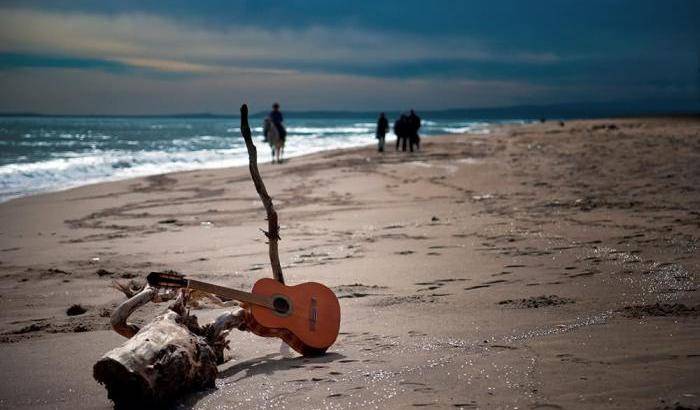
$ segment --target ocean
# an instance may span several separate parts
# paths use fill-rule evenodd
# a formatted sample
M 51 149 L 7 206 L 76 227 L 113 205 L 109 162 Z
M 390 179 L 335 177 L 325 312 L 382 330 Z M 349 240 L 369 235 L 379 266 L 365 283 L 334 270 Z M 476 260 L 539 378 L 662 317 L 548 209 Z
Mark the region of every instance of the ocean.
M 235 118 L 208 118 L 58 117 L 18 117 L 0 117 L 0 203 L 14 198 L 42 192 L 56 191 L 88 184 L 177 171 L 235 166 L 247 164 L 247 154 L 239 128 L 239 120 Z M 320 151 L 374 144 L 375 119 L 339 118 L 285 118 L 288 133 L 284 157 L 289 158 Z M 455 133 L 488 133 L 491 124 L 516 121 L 434 120 L 424 119 L 420 133 L 422 137 Z M 263 143 L 261 119 L 251 118 L 251 126 L 260 162 L 270 162 L 270 152 Z M 388 141 L 395 137 L 390 133 Z

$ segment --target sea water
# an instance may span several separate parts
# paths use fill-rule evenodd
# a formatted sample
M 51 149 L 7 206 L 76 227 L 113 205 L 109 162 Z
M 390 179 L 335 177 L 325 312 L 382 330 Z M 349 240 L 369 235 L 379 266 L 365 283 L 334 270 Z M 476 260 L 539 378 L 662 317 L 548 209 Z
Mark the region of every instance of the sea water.
M 243 165 L 247 163 L 247 152 L 240 132 L 238 119 L 206 118 L 56 117 L 17 117 L 0 117 L 0 202 L 36 193 L 61 190 L 87 184 L 178 171 Z M 374 144 L 375 119 L 339 118 L 309 119 L 288 117 L 285 121 L 288 132 L 284 154 L 288 158 L 325 150 Z M 420 133 L 422 137 L 452 133 L 487 133 L 494 121 L 454 120 L 424 120 Z M 252 118 L 251 126 L 260 162 L 270 162 L 270 150 L 263 144 L 261 120 Z

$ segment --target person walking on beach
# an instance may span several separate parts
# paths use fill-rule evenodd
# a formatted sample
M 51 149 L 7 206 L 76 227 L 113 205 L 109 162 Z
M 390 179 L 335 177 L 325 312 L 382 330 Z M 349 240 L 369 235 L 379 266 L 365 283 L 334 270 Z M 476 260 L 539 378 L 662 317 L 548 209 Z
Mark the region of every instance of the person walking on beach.
M 381 112 L 377 124 L 376 133 L 376 137 L 378 141 L 378 152 L 384 152 L 385 140 L 385 136 L 388 131 L 389 127 L 388 121 L 386 117 L 384 112 Z
M 402 146 L 402 151 L 405 152 L 407 143 L 407 133 L 408 119 L 405 113 L 401 115 L 394 124 L 394 132 L 397 137 L 396 147 L 396 151 L 398 151 L 401 144 Z
M 409 133 L 410 151 L 413 152 L 413 146 L 415 145 L 417 150 L 420 150 L 420 138 L 418 132 L 421 126 L 421 120 L 419 116 L 415 112 L 412 108 L 408 117 L 408 127 Z

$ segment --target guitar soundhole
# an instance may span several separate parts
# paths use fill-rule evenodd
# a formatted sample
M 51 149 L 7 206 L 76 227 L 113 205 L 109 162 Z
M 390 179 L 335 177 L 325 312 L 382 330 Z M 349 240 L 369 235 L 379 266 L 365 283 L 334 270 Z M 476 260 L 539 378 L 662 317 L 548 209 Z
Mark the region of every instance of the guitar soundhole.
M 276 297 L 273 301 L 273 306 L 276 312 L 281 314 L 285 314 L 289 312 L 290 307 L 289 303 L 285 298 L 281 297 Z

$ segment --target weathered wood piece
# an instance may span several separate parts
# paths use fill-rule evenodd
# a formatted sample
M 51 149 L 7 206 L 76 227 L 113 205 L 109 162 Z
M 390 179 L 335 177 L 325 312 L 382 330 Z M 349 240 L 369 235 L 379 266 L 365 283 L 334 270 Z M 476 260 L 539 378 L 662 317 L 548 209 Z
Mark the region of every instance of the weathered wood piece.
M 107 388 L 108 396 L 118 408 L 135 408 L 164 405 L 185 392 L 213 386 L 218 372 L 216 365 L 223 362 L 223 351 L 227 346 L 226 337 L 230 329 L 244 327 L 243 310 L 224 313 L 211 324 L 200 327 L 195 316 L 188 315 L 185 305 L 189 293 L 184 289 L 164 314 L 160 315 L 141 329 L 127 322 L 128 316 L 138 308 L 156 297 L 156 289 L 147 286 L 141 292 L 121 304 L 113 313 L 112 322 L 115 331 L 129 338 L 125 343 L 104 355 L 93 367 L 93 377 Z
M 111 316 L 111 324 L 114 331 L 127 338 L 131 338 L 140 330 L 139 326 L 127 322 L 128 318 L 135 310 L 154 299 L 158 290 L 150 286 L 146 285 L 141 291 L 124 302 L 117 307 Z
M 167 311 L 142 328 L 121 346 L 114 349 L 103 356 L 93 367 L 93 377 L 107 388 L 109 398 L 115 403 L 115 408 L 138 408 L 166 404 L 184 392 L 213 386 L 217 373 L 216 354 L 205 338 L 192 332 L 190 328 L 197 328 L 196 318 L 188 317 L 185 307 L 185 291 L 180 295 Z M 149 296 L 148 288 L 122 304 L 124 313 L 131 310 Z
M 283 284 L 284 280 L 278 253 L 278 242 L 280 239 L 279 232 L 278 217 L 273 205 L 271 197 L 268 194 L 259 172 L 257 165 L 257 151 L 252 139 L 251 133 L 248 121 L 248 109 L 246 103 L 240 107 L 241 119 L 240 129 L 245 142 L 249 158 L 249 168 L 254 185 L 266 211 L 268 223 L 268 232 L 263 231 L 268 239 L 269 251 L 269 256 L 273 273 L 273 278 Z

